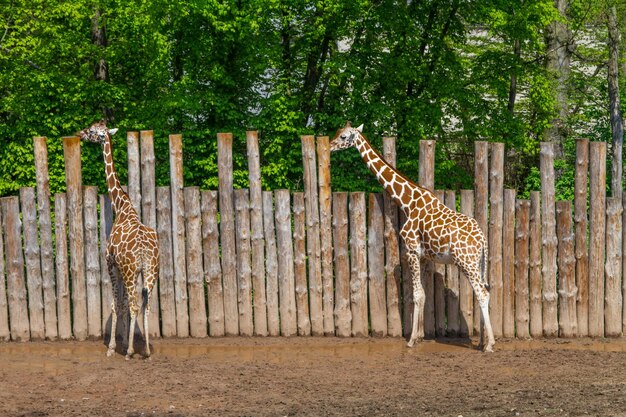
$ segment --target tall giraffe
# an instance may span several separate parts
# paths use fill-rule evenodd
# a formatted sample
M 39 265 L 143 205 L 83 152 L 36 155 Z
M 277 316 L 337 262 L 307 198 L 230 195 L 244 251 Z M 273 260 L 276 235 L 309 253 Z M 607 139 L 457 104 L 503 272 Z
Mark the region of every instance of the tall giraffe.
M 424 258 L 443 263 L 454 263 L 463 271 L 470 282 L 479 302 L 481 309 L 480 347 L 491 353 L 495 342 L 489 318 L 489 287 L 486 281 L 487 243 L 484 235 L 475 219 L 450 209 L 438 200 L 432 192 L 419 186 L 385 162 L 379 153 L 374 150 L 368 141 L 362 134 L 362 125 L 353 129 L 348 121 L 345 127 L 338 130 L 330 145 L 330 151 L 356 147 L 367 166 L 394 201 L 403 211 L 407 219 L 400 232 L 407 248 L 409 264 L 412 272 L 414 307 L 412 331 L 408 346 L 412 347 L 415 342 L 424 338 L 423 317 L 425 294 L 420 275 L 420 259 Z M 488 343 L 484 347 L 483 326 L 487 329 Z
M 123 308 L 125 313 L 130 309 L 130 327 L 128 331 L 128 347 L 126 355 L 127 360 L 133 356 L 134 352 L 133 342 L 136 319 L 140 309 L 138 300 L 139 274 L 143 275 L 143 286 L 144 328 L 146 345 L 144 355 L 149 358 L 150 356 L 148 319 L 150 310 L 150 296 L 158 277 L 159 259 L 157 234 L 153 229 L 142 224 L 127 194 L 122 188 L 114 167 L 112 151 L 111 137 L 118 129 L 108 129 L 104 121 L 100 121 L 78 133 L 79 137 L 83 140 L 102 144 L 107 184 L 115 215 L 115 219 L 107 245 L 106 255 L 108 270 L 111 278 L 114 298 L 112 305 L 111 334 L 107 356 L 111 356 L 116 350 L 116 327 L 118 314 Z M 124 304 L 125 296 L 118 294 L 118 287 L 122 283 L 128 297 L 126 306 Z

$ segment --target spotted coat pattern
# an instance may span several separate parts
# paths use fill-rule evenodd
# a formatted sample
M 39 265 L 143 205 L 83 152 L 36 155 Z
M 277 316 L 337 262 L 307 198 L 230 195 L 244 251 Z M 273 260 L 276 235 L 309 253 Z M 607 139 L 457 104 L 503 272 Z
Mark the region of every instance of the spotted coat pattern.
M 470 282 L 481 308 L 481 322 L 487 331 L 489 340 L 484 349 L 491 352 L 495 343 L 489 317 L 489 290 L 486 278 L 487 243 L 484 235 L 475 219 L 450 209 L 439 200 L 431 191 L 419 186 L 385 162 L 361 133 L 361 128 L 352 128 L 349 123 L 345 127 L 339 130 L 330 144 L 331 151 L 354 147 L 359 151 L 364 162 L 390 196 L 403 211 L 407 219 L 400 232 L 408 251 L 408 259 L 412 274 L 414 303 L 413 325 L 410 339 L 407 345 L 412 346 L 424 337 L 423 314 L 425 295 L 420 274 L 420 262 L 422 258 L 442 263 L 454 263 L 460 268 Z M 481 326 L 481 347 L 483 344 L 483 326 Z
M 155 230 L 142 224 L 128 196 L 121 186 L 113 164 L 111 137 L 117 130 L 109 130 L 103 120 L 78 133 L 83 140 L 102 144 L 107 184 L 115 216 L 115 220 L 107 243 L 106 258 L 113 289 L 114 300 L 112 304 L 111 335 L 107 355 L 111 356 L 116 350 L 116 329 L 118 313 L 130 311 L 130 327 L 126 333 L 128 344 L 126 359 L 130 358 L 134 353 L 133 343 L 135 323 L 141 307 L 139 303 L 139 292 L 143 290 L 144 328 L 146 345 L 144 355 L 150 357 L 148 318 L 150 311 L 150 297 L 158 277 L 159 259 L 157 234 Z M 140 287 L 143 280 L 143 289 Z

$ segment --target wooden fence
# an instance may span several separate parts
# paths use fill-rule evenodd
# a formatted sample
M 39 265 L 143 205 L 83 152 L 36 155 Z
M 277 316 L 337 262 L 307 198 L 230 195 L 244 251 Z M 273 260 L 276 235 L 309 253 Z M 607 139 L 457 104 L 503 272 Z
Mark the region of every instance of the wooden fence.
M 155 187 L 153 132 L 128 132 L 128 193 L 144 222 L 158 231 L 161 257 L 159 285 L 151 302 L 150 330 L 153 337 L 337 335 L 341 336 L 403 336 L 410 331 L 412 304 L 410 275 L 398 231 L 403 217 L 386 194 L 331 192 L 329 137 L 303 136 L 304 192 L 262 191 L 257 132 L 247 132 L 250 189 L 233 189 L 232 134 L 218 134 L 219 189 L 214 192 L 184 186 L 182 136 L 170 135 L 170 187 Z M 556 201 L 552 145 L 541 143 L 541 192 L 532 192 L 529 200 L 517 199 L 515 190 L 503 189 L 504 147 L 501 143 L 475 142 L 475 190 L 435 191 L 444 204 L 475 217 L 488 236 L 492 323 L 496 337 L 527 337 L 620 336 L 626 329 L 626 307 L 622 271 L 626 268 L 623 200 L 606 197 L 606 143 L 578 140 L 574 202 Z M 19 195 L 0 199 L 0 340 L 100 338 L 109 331 L 112 289 L 105 262 L 105 244 L 113 219 L 109 197 L 81 183 L 80 141 L 75 137 L 63 138 L 68 192 L 49 197 L 46 138 L 34 139 L 37 187 L 21 189 Z M 423 262 L 423 274 L 426 278 L 425 332 L 428 337 L 475 335 L 479 327 L 479 310 L 469 284 L 456 267 Z M 434 187 L 434 141 L 421 141 L 419 183 L 428 188 Z M 383 156 L 393 165 L 396 159 L 394 138 L 383 138 Z

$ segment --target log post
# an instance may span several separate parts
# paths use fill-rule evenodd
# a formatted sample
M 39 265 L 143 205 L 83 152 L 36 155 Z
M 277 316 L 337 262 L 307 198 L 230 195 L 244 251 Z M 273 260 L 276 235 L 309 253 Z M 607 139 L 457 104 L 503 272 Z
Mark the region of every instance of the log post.
M 293 233 L 294 247 L 294 263 L 295 285 L 298 335 L 303 336 L 311 336 L 311 323 L 309 317 L 308 292 L 306 271 L 305 224 L 305 203 L 304 194 L 300 192 L 293 193 L 293 217 L 294 229 Z
M 68 257 L 67 212 L 66 194 L 55 194 L 55 238 L 56 256 L 55 260 L 56 272 L 56 293 L 58 322 L 59 338 L 63 340 L 72 338 L 70 301 Z
M 589 337 L 604 337 L 604 264 L 605 260 L 606 190 L 606 142 L 590 142 L 590 208 L 589 265 Z
M 553 143 L 549 142 L 542 142 L 540 154 L 541 187 L 542 215 L 542 279 L 543 301 L 543 329 L 545 337 L 554 337 L 558 336 L 557 305 L 558 301 L 556 284 L 557 268 L 557 248 L 555 202 L 554 156 Z
M 47 146 L 45 137 L 34 137 L 34 159 L 36 172 L 37 192 L 37 200 L 41 254 L 41 262 L 44 308 L 45 334 L 46 339 L 53 340 L 58 337 L 58 332 L 55 287 L 54 252 L 52 237 L 52 233 L 48 165 L 48 157 Z
M 7 283 L 5 271 L 5 254 L 4 237 L 1 229 L 0 232 L 0 341 L 10 341 L 11 335 L 9 324 L 9 315 L 7 295 Z M 4 230 L 2 210 L 0 206 L 0 228 Z M 56 307 L 55 312 L 56 314 Z
M 516 191 L 513 189 L 505 189 L 504 194 L 503 217 L 503 240 L 502 253 L 503 259 L 502 263 L 503 289 L 503 336 L 510 338 L 515 337 L 515 255 L 514 251 L 515 245 L 515 203 Z
M 222 268 L 224 299 L 225 335 L 239 335 L 239 329 L 237 303 L 237 285 L 235 239 L 235 226 L 233 196 L 233 188 L 232 133 L 217 133 L 218 163 L 218 178 L 219 184 L 218 188 L 220 221 L 220 239 L 222 254 Z
M 368 330 L 367 289 L 368 285 L 367 278 L 367 259 L 366 236 L 366 211 L 365 194 L 361 192 L 351 192 L 349 198 L 350 246 L 350 265 L 351 269 L 350 280 L 350 292 L 352 319 L 352 336 L 361 337 L 368 336 Z
M 319 192 L 320 228 L 320 236 L 321 266 L 323 297 L 322 301 L 323 313 L 323 322 L 324 334 L 329 336 L 334 334 L 335 329 L 334 322 L 334 294 L 333 263 L 332 230 L 332 199 L 331 180 L 329 139 L 327 136 L 317 137 L 317 149 Z
M 383 195 L 384 213 L 384 228 L 386 288 L 387 316 L 387 331 L 389 336 L 399 338 L 402 334 L 402 324 L 401 313 L 402 309 L 401 296 L 401 270 L 399 246 L 398 208 L 386 191 Z M 434 336 L 434 307 L 432 299 L 432 291 L 430 291 L 430 298 L 426 296 L 424 317 L 425 335 Z M 395 167 L 396 153 L 394 137 L 384 137 L 383 142 L 383 153 L 385 161 L 391 166 Z M 429 284 L 429 289 L 432 289 L 432 284 Z
M 266 256 L 266 269 L 265 273 L 266 279 L 266 297 L 268 328 L 268 333 L 271 337 L 280 335 L 279 300 L 278 267 L 276 235 L 274 219 L 273 198 L 273 193 L 270 191 L 263 191 L 263 216 Z
M 622 198 L 618 197 L 611 197 L 606 200 L 607 205 L 606 210 L 606 250 L 605 273 L 605 296 L 604 311 L 605 337 L 616 337 L 621 336 L 622 332 L 622 261 Z
M 587 191 L 588 187 L 589 155 L 589 143 L 588 139 L 578 139 L 576 142 L 576 159 L 574 197 L 575 212 L 574 216 L 575 228 L 576 285 L 578 290 L 577 303 L 577 334 L 584 337 L 588 335 L 589 307 L 589 249 L 587 241 L 588 229 Z
M 518 338 L 530 338 L 529 325 L 529 226 L 530 204 L 530 200 L 517 200 L 516 204 L 515 259 L 515 312 L 516 334 Z
M 529 278 L 530 296 L 529 300 L 530 306 L 530 333 L 531 337 L 541 337 L 543 334 L 542 299 L 541 292 L 541 193 L 533 190 L 530 194 L 529 247 Z
M 41 340 L 45 338 L 44 314 L 42 288 L 41 263 L 37 224 L 35 198 L 35 190 L 31 187 L 20 189 L 20 200 L 23 226 L 24 254 L 26 269 L 26 281 L 28 296 L 28 304 L 30 328 L 30 338 Z
M 63 140 L 67 194 L 70 264 L 70 274 L 72 286 L 71 294 L 72 298 L 73 328 L 74 337 L 78 340 L 85 340 L 88 334 L 87 323 L 87 314 L 86 293 L 84 244 L 82 186 L 80 151 L 80 139 L 76 137 L 65 137 Z
M 156 195 L 157 233 L 159 241 L 159 253 L 160 265 L 159 280 L 160 280 L 159 289 L 161 317 L 161 331 L 163 337 L 171 337 L 176 336 L 177 332 L 176 325 L 176 307 L 174 283 L 174 271 L 172 249 L 172 228 L 171 205 L 171 192 L 170 187 L 161 186 L 156 188 Z
M 185 213 L 183 183 L 183 166 L 182 143 L 182 135 L 178 134 L 169 135 L 170 155 L 170 175 L 172 227 L 172 258 L 174 269 L 174 291 L 176 303 L 176 315 L 177 337 L 189 337 L 189 330 L 188 297 L 186 267 L 185 244 L 185 221 L 184 217 Z
M 484 235 L 488 238 L 489 234 L 488 225 L 488 207 L 489 201 L 488 197 L 489 177 L 489 164 L 488 159 L 489 147 L 489 143 L 485 141 L 477 141 L 474 143 L 475 147 L 474 186 L 475 194 L 475 218 Z M 478 333 L 480 329 L 480 320 L 481 314 L 480 307 L 474 294 L 474 333 Z
M 98 198 L 98 189 L 94 186 L 86 186 L 83 188 L 85 232 L 85 251 L 86 273 L 87 316 L 89 337 L 98 338 L 102 337 L 102 325 L 101 282 L 100 254 L 98 246 L 98 214 L 97 210 Z
M 368 215 L 368 229 L 367 244 L 368 248 L 367 257 L 368 262 L 369 302 L 370 319 L 372 335 L 378 337 L 383 337 L 387 335 L 387 320 L 385 286 L 384 253 L 384 237 L 383 198 L 381 194 L 369 194 Z
M 350 262 L 348 252 L 348 194 L 335 192 L 333 195 L 333 240 L 334 252 L 335 282 L 335 319 L 336 335 L 340 337 L 349 337 L 351 334 L 351 323 L 352 319 L 350 305 Z
M 239 334 L 242 336 L 252 336 L 254 332 L 253 323 L 252 298 L 251 290 L 250 239 L 249 192 L 247 189 L 236 189 L 234 193 L 235 216 L 236 238 L 237 268 L 237 294 L 239 318 Z
M 294 270 L 290 205 L 290 199 L 289 190 L 275 190 L 275 219 L 278 256 L 279 300 L 280 319 L 281 331 L 281 336 L 291 336 L 295 335 L 297 331 L 295 299 Z
M 572 230 L 572 206 L 570 201 L 560 201 L 556 203 L 558 246 L 559 306 L 558 310 L 559 314 L 559 336 L 564 337 L 574 337 L 576 334 L 577 321 L 576 316 L 576 296 L 575 277 L 574 236 Z M 621 321 L 619 325 L 621 332 Z
M 258 141 L 258 135 L 256 131 L 246 131 L 249 178 L 250 202 L 250 229 L 251 251 L 251 272 L 252 290 L 254 294 L 253 300 L 254 335 L 261 336 L 267 336 L 268 332 L 265 279 L 265 265 L 263 223 L 263 206 L 260 167 L 260 159 Z
M 490 286 L 490 316 L 495 337 L 503 336 L 503 298 L 502 249 L 503 204 L 504 154 L 504 143 L 491 143 L 491 160 L 489 176 L 490 197 L 489 195 L 490 206 L 489 229 L 489 270 L 488 274 Z
M 217 221 L 217 201 L 218 197 L 216 191 L 201 191 L 202 235 L 204 263 L 204 276 L 207 286 L 207 298 L 208 310 L 209 334 L 216 337 L 220 336 L 224 336 L 224 305 L 222 281 L 221 266 L 219 254 L 219 231 Z

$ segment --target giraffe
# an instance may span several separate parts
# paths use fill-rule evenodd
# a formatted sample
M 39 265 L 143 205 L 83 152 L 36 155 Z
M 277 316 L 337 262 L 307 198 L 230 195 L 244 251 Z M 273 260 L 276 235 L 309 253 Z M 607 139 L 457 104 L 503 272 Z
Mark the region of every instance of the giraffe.
M 150 310 L 150 296 L 158 277 L 159 259 L 157 234 L 155 230 L 142 224 L 127 194 L 122 188 L 114 167 L 112 151 L 111 137 L 118 129 L 108 129 L 104 121 L 99 121 L 77 134 L 83 140 L 102 144 L 107 184 L 115 217 L 107 245 L 106 255 L 108 270 L 111 278 L 114 298 L 112 304 L 111 335 L 107 353 L 109 357 L 114 354 L 116 346 L 116 327 L 118 314 L 123 310 L 125 314 L 130 310 L 130 327 L 128 331 L 128 347 L 125 358 L 129 360 L 134 354 L 134 328 L 140 308 L 138 301 L 138 291 L 142 289 L 143 297 L 145 343 L 145 357 L 150 358 L 148 319 Z M 139 288 L 139 274 L 143 275 L 143 289 Z M 122 292 L 118 294 L 118 285 L 123 285 Z M 127 298 L 123 296 L 125 290 Z
M 487 241 L 475 219 L 450 209 L 441 202 L 431 191 L 419 186 L 385 162 L 381 156 L 362 134 L 363 125 L 353 129 L 348 121 L 345 127 L 338 130 L 330 145 L 330 150 L 335 151 L 352 147 L 356 147 L 365 163 L 394 201 L 403 211 L 406 216 L 406 221 L 399 233 L 406 244 L 409 263 L 412 275 L 414 306 L 412 332 L 407 345 L 411 347 L 424 337 L 423 318 L 425 295 L 420 275 L 420 260 L 423 258 L 442 263 L 454 263 L 461 269 L 469 280 L 478 300 L 481 310 L 480 348 L 492 353 L 495 342 L 489 316 L 489 287 L 486 280 Z M 483 327 L 487 330 L 488 344 L 484 345 Z

